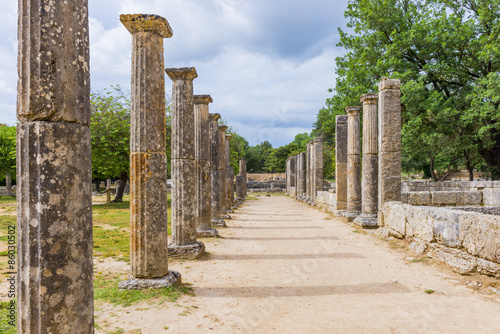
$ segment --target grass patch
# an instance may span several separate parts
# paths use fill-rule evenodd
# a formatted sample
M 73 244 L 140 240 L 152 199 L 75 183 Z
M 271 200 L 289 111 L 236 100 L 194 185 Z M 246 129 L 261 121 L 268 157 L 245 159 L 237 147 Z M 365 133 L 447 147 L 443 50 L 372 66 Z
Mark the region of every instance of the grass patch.
M 0 302 L 0 333 L 7 334 L 16 334 L 17 332 L 17 321 L 14 321 L 15 326 L 13 326 L 8 322 L 11 321 L 7 316 L 10 314 L 10 310 L 6 309 L 10 306 L 10 302 L 6 301 L 7 302 Z M 17 315 L 16 313 L 16 317 L 17 319 Z
M 16 203 L 16 197 L 10 196 L 0 196 L 0 204 L 6 204 L 11 203 L 9 204 Z
M 431 289 L 427 289 L 426 288 L 425 293 L 429 294 L 433 294 L 435 291 Z
M 160 305 L 167 301 L 170 302 L 174 302 L 184 294 L 193 295 L 192 288 L 187 285 L 182 284 L 173 286 L 168 288 L 141 290 L 119 290 L 118 285 L 119 279 L 104 280 L 96 279 L 94 282 L 94 299 L 108 302 L 114 305 L 129 306 L 136 304 L 142 301 L 158 303 Z
M 410 262 L 413 263 L 427 263 L 429 262 L 431 258 L 430 258 L 426 256 L 421 256 L 423 257 L 419 257 L 411 260 Z

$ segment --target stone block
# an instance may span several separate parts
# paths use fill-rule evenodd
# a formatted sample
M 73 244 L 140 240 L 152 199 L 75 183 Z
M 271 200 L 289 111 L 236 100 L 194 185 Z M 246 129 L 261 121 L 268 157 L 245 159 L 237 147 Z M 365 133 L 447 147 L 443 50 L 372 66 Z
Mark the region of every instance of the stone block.
M 500 188 L 487 188 L 483 190 L 483 201 L 485 206 L 500 206 Z
M 440 243 L 448 247 L 456 248 L 461 246 L 461 242 L 459 237 L 460 233 L 460 229 L 459 218 L 460 214 L 456 211 L 443 209 L 438 209 L 431 212 L 430 220 L 432 223 L 433 232 L 435 240 Z
M 464 213 L 460 215 L 459 221 L 460 225 L 460 240 L 463 246 L 470 254 L 496 263 L 500 263 L 500 216 L 487 215 L 471 212 Z
M 397 232 L 396 236 L 400 237 L 404 237 L 406 235 L 407 215 L 407 211 L 408 205 L 404 204 L 400 202 L 386 202 L 383 207 L 383 217 L 384 225 L 389 228 L 393 231 Z
M 431 208 L 424 207 L 408 206 L 412 209 L 407 211 L 406 233 L 407 237 L 415 237 L 425 242 L 430 242 L 434 240 L 433 227 L 431 216 L 431 212 L 435 209 Z
M 457 192 L 456 205 L 459 206 L 472 205 L 476 205 L 478 206 L 482 204 L 483 194 L 483 192 L 479 191 L 470 190 L 466 191 L 463 191 Z
M 437 206 L 455 206 L 457 202 L 457 192 L 451 191 L 440 191 L 436 192 L 435 191 L 431 192 L 432 205 Z
M 418 206 L 427 206 L 431 204 L 431 193 L 427 191 L 419 191 L 417 192 L 411 192 L 407 194 L 408 197 L 407 202 L 408 204 Z

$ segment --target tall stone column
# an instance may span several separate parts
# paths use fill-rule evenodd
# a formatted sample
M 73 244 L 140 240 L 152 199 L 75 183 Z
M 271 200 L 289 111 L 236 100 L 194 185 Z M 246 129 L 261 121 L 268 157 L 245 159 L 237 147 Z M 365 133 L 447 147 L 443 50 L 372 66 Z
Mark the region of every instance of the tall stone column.
M 165 122 L 165 81 L 163 69 L 163 39 L 172 37 L 172 31 L 166 19 L 156 15 L 133 14 L 135 15 L 120 15 L 120 20 L 132 36 L 132 64 L 130 130 L 130 207 L 131 211 L 130 248 L 131 279 L 118 283 L 121 289 L 133 289 L 168 286 L 180 278 L 180 274 L 168 270 L 167 200 L 167 176 Z
M 315 137 L 313 144 L 313 156 L 314 160 L 313 165 L 314 165 L 313 178 L 313 186 L 314 200 L 316 197 L 317 191 L 323 191 L 323 184 L 324 180 L 323 173 L 324 175 L 323 160 L 323 138 L 319 137 Z
M 285 162 L 285 182 L 286 182 L 285 187 L 285 191 L 288 195 L 289 194 L 290 182 L 290 158 L 287 158 Z
M 379 148 L 378 187 L 378 226 L 384 226 L 383 217 L 381 213 L 384 203 L 390 201 L 401 201 L 401 103 L 400 80 L 383 78 L 379 84 L 378 104 L 379 110 L 378 118 L 379 126 L 378 142 Z
M 246 196 L 246 161 L 244 158 L 240 158 L 239 161 L 239 174 L 236 178 L 236 195 L 239 201 L 243 201 Z
M 336 181 L 336 214 L 338 215 L 347 210 L 347 139 L 348 130 L 347 123 L 348 115 L 338 115 L 336 118 L 335 147 L 336 163 L 335 171 Z
M 360 139 L 360 113 L 361 107 L 347 107 L 346 111 L 348 114 L 348 137 L 347 144 L 348 142 L 347 181 L 347 211 L 345 215 L 349 221 L 351 221 L 360 214 L 361 208 L 361 165 L 360 156 L 361 152 Z
M 220 137 L 219 142 L 220 148 L 219 163 L 221 174 L 220 172 L 221 194 L 221 219 L 231 219 L 231 217 L 228 213 L 228 202 L 227 200 L 228 196 L 227 191 L 228 193 L 228 189 L 227 182 L 228 184 L 227 175 L 227 165 L 226 161 L 227 157 L 226 152 L 226 135 L 225 131 L 227 130 L 227 126 L 223 125 L 219 125 L 219 135 Z
M 198 237 L 216 237 L 219 232 L 211 227 L 212 216 L 211 199 L 211 179 L 210 162 L 209 105 L 213 101 L 210 95 L 194 95 L 194 102 L 195 124 L 195 146 L 196 172 L 196 179 L 197 229 Z
M 90 139 L 90 97 L 88 19 L 87 0 L 69 0 L 55 4 L 48 1 L 35 1 L 19 0 L 18 38 L 18 58 L 17 151 L 17 221 L 18 243 L 17 290 L 18 333 L 93 333 L 94 325 L 92 243 L 91 162 Z
M 355 222 L 365 228 L 377 227 L 378 201 L 378 157 L 377 104 L 378 94 L 365 94 L 360 97 L 360 100 L 363 104 L 363 135 L 362 182 L 362 208 L 361 215 L 356 218 Z
M 298 190 L 297 195 L 299 200 L 303 200 L 305 196 L 306 190 L 306 154 L 307 153 L 303 152 L 299 154 L 299 179 Z
M 228 213 L 232 213 L 233 200 L 234 196 L 234 168 L 230 165 L 231 160 L 230 153 L 230 141 L 232 136 L 229 134 L 225 134 L 225 152 L 226 174 L 226 205 Z
M 292 195 L 291 190 L 292 187 L 295 188 L 296 177 L 295 170 L 296 169 L 294 156 L 292 156 L 289 158 L 290 164 L 290 185 L 289 194 Z
M 197 241 L 197 230 L 196 172 L 195 149 L 195 128 L 193 86 L 193 80 L 198 76 L 194 67 L 186 68 L 167 68 L 166 72 L 172 81 L 172 130 L 171 134 L 172 194 L 172 241 L 168 246 L 169 255 L 175 257 L 193 259 L 202 255 L 205 247 L 201 241 Z
M 308 203 L 311 197 L 311 144 L 309 141 L 306 145 L 306 192 L 305 201 Z
M 300 171 L 299 168 L 299 155 L 295 155 L 294 157 L 295 161 L 295 193 L 294 197 L 297 198 L 299 183 L 299 176 Z
M 221 166 L 220 162 L 221 158 L 220 155 L 222 154 L 221 149 L 220 137 L 218 121 L 220 118 L 220 114 L 215 113 L 209 115 L 210 126 L 209 130 L 210 136 L 210 161 L 211 183 L 211 201 L 212 225 L 217 226 L 227 226 L 223 218 L 222 220 L 222 201 Z
M 12 172 L 8 171 L 5 176 L 6 188 L 6 194 L 7 196 L 11 196 L 12 194 L 12 178 L 11 173 Z

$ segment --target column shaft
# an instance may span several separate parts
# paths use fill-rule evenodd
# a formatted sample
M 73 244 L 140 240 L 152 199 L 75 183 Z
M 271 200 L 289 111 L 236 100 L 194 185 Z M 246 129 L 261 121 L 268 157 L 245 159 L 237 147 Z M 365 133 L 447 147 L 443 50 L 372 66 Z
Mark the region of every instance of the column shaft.
M 336 117 L 335 147 L 336 161 L 335 177 L 336 175 L 336 211 L 343 211 L 347 210 L 347 142 L 348 130 L 347 123 L 348 115 L 340 115 Z
M 323 176 L 324 172 L 323 167 L 323 138 L 317 136 L 314 140 L 313 147 L 314 155 L 313 153 L 314 159 L 314 167 L 315 167 L 313 176 L 314 180 L 313 181 L 314 197 L 316 197 L 317 191 L 323 191 L 323 183 L 324 179 Z
M 303 152 L 299 154 L 299 186 L 298 195 L 301 199 L 304 198 L 306 191 L 306 154 L 307 153 Z
M 17 116 L 20 122 L 17 127 L 17 196 L 18 264 L 17 289 L 18 333 L 91 333 L 94 329 L 93 315 L 92 214 L 91 198 L 90 101 L 88 20 L 87 0 L 70 0 L 56 4 L 52 2 L 20 0 L 19 5 L 18 33 L 19 38 L 18 69 L 19 76 Z
M 400 80 L 383 78 L 379 84 L 378 105 L 379 112 L 378 116 L 379 126 L 378 142 L 379 148 L 378 188 L 379 190 L 378 194 L 379 226 L 384 226 L 381 213 L 384 203 L 388 201 L 401 201 L 401 103 Z
M 352 214 L 358 214 L 361 209 L 361 166 L 360 155 L 361 151 L 360 140 L 360 116 L 359 114 L 361 107 L 347 107 L 346 110 L 348 113 L 348 138 L 347 142 L 348 150 L 347 173 L 347 211 Z
M 361 101 L 363 104 L 363 148 L 362 171 L 362 216 L 373 218 L 377 216 L 378 210 L 378 153 L 377 108 L 377 100 L 378 96 L 375 94 L 366 94 L 361 97 Z

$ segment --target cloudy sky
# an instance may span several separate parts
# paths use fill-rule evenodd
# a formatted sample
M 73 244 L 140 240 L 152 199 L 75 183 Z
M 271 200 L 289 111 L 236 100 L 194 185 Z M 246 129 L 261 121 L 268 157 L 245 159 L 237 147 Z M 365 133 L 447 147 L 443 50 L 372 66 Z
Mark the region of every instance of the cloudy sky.
M 194 82 L 194 94 L 210 94 L 215 102 L 210 105 L 210 111 L 219 113 L 253 145 L 268 140 L 276 147 L 289 143 L 297 133 L 310 131 L 318 110 L 323 107 L 335 80 L 335 58 L 344 51 L 334 46 L 339 38 L 336 27 L 345 27 L 344 11 L 348 0 L 89 0 L 91 72 L 92 91 L 97 91 L 118 83 L 129 92 L 130 86 L 131 36 L 119 21 L 119 14 L 145 13 L 158 14 L 168 20 L 174 32 L 173 37 L 164 41 L 166 67 L 194 66 L 199 76 Z M 17 0 L 0 0 L 3 13 L 0 25 L 0 123 L 15 124 L 16 116 Z M 171 82 L 166 76 L 166 89 L 170 92 Z

